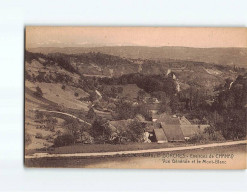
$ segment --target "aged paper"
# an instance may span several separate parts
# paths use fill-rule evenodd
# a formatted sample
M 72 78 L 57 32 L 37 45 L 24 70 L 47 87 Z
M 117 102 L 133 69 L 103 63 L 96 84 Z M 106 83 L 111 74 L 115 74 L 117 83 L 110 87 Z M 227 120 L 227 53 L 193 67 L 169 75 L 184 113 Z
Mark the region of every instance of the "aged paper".
M 246 28 L 193 28 L 143 27 L 62 27 L 28 26 L 25 30 L 25 161 L 25 167 L 131 168 L 136 169 L 246 169 L 246 162 L 247 96 L 247 33 Z

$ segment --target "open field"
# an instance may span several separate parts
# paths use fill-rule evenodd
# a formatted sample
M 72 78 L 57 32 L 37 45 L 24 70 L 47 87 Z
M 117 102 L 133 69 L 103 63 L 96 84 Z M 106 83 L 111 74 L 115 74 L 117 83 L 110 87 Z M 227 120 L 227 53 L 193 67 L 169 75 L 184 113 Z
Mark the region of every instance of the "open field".
M 234 157 L 231 159 L 220 159 L 219 163 L 224 161 L 225 163 L 221 164 L 221 169 L 241 169 L 245 168 L 246 148 L 246 144 L 240 144 L 242 145 L 229 146 L 206 148 L 202 148 L 193 150 L 166 152 L 157 153 L 153 154 L 152 153 L 133 155 L 135 156 L 113 157 L 98 157 L 82 158 L 78 157 L 68 158 L 49 158 L 29 159 L 25 159 L 25 165 L 28 167 L 69 167 L 96 168 L 143 168 L 176 168 L 203 169 L 208 168 L 209 163 L 212 169 L 217 169 L 218 164 L 214 163 L 210 164 L 210 162 L 205 156 L 220 154 L 234 154 Z M 165 163 L 164 161 L 166 156 L 168 156 L 167 160 L 174 160 L 169 157 L 179 156 L 184 156 L 183 162 L 177 163 Z M 207 163 L 198 165 L 199 164 L 187 163 L 194 159 L 198 159 L 198 156 L 201 156 L 203 161 L 203 157 L 205 157 Z
M 107 152 L 114 152 L 123 151 L 142 150 L 152 149 L 167 148 L 185 146 L 189 146 L 190 144 L 176 142 L 172 143 L 167 143 L 159 144 L 154 142 L 152 143 L 139 143 L 119 144 L 115 145 L 111 144 L 77 144 L 68 146 L 58 147 L 51 151 L 49 151 L 49 153 L 54 154 L 63 154 L 78 153 L 82 153 Z M 31 154 L 35 151 L 27 151 L 27 154 Z

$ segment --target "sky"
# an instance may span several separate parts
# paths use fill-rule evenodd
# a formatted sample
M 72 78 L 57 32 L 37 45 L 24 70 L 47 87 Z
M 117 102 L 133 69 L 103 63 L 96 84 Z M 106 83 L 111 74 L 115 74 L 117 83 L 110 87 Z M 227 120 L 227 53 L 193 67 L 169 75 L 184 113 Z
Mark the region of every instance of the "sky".
M 151 47 L 172 46 L 195 47 L 201 48 L 224 47 L 247 47 L 247 28 L 202 28 L 194 27 L 188 28 L 170 27 L 44 27 L 46 26 L 39 27 L 37 26 L 33 27 L 26 27 L 26 48 L 45 47 L 82 47 L 105 46 L 146 46 Z

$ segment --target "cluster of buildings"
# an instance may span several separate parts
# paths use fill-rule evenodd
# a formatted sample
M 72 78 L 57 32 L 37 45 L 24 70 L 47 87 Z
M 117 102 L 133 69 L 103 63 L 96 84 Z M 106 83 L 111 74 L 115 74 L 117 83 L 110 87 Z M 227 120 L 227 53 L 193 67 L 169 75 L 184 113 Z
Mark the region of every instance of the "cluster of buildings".
M 159 115 L 155 113 L 152 117 L 152 121 L 147 121 L 143 118 L 139 117 L 135 119 L 122 120 L 118 121 L 108 121 L 108 122 L 107 126 L 112 129 L 113 134 L 117 134 L 120 132 L 124 131 L 128 132 L 128 125 L 134 120 L 138 120 L 142 125 L 144 130 L 145 142 L 155 142 L 159 143 L 172 142 L 182 142 L 186 140 L 188 140 L 196 134 L 204 132 L 204 130 L 210 125 L 199 125 L 191 124 L 189 120 L 187 120 L 184 116 L 180 117 L 176 116 L 172 116 L 165 113 L 163 113 Z
M 180 117 L 179 117 L 175 115 L 172 116 L 165 113 L 163 113 L 159 115 L 155 114 L 152 117 L 152 122 L 148 124 L 147 125 L 145 130 L 150 133 L 150 138 L 155 141 L 159 143 L 170 142 L 178 142 L 188 140 L 192 137 L 199 133 L 202 133 L 210 125 L 203 125 L 191 124 L 189 120 L 187 120 L 184 116 Z

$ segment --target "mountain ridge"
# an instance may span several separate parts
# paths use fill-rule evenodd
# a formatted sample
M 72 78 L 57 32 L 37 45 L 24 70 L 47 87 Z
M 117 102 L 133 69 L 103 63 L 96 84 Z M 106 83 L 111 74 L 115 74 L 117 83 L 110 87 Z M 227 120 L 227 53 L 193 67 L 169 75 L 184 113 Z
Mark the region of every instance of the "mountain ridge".
M 170 59 L 175 60 L 180 60 L 201 62 L 212 63 L 231 66 L 246 67 L 247 63 L 247 48 L 237 48 L 233 47 L 225 48 L 217 48 L 219 47 L 211 48 L 202 48 L 186 47 L 168 46 L 158 47 L 136 46 L 108 46 L 104 47 L 46 47 L 30 48 L 26 50 L 37 53 L 42 53 L 46 54 L 51 53 L 77 54 L 93 52 L 98 52 L 106 54 L 118 56 L 123 58 L 142 59 L 150 59 L 154 60 L 165 61 Z

